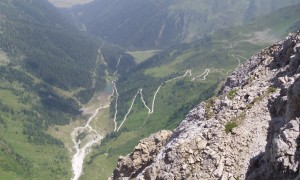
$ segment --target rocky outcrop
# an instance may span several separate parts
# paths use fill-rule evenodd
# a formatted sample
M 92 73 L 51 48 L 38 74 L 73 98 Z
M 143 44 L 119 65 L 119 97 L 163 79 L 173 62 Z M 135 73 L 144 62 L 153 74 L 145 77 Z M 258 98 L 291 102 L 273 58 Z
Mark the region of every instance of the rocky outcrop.
M 158 154 L 159 152 L 166 143 L 167 139 L 171 138 L 172 132 L 170 131 L 163 130 L 153 135 L 148 138 L 141 140 L 137 146 L 135 147 L 134 152 L 130 154 L 125 157 L 120 156 L 119 158 L 119 162 L 113 174 L 114 178 L 112 179 L 119 179 L 122 177 L 132 178 L 137 176 L 136 175 L 139 173 L 146 167 L 152 163 Z
M 300 143 L 299 129 L 300 109 L 300 31 L 296 34 L 290 35 L 285 39 L 255 55 L 230 75 L 220 91 L 219 96 L 202 103 L 192 110 L 175 130 L 171 137 L 171 132 L 157 143 L 153 140 L 153 136 L 160 136 L 161 132 L 141 141 L 132 154 L 120 159 L 112 177 L 114 179 L 132 178 L 143 179 L 225 179 L 299 179 Z

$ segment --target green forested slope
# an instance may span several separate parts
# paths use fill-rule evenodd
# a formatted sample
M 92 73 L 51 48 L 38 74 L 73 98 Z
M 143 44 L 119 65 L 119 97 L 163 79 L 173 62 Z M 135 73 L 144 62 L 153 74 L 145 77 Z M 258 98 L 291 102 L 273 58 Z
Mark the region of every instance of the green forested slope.
M 15 65 L 20 65 L 33 74 L 37 76 L 49 84 L 68 90 L 81 87 L 85 88 L 90 87 L 92 82 L 91 71 L 95 65 L 95 60 L 97 56 L 97 50 L 99 46 L 95 41 L 80 34 L 73 27 L 63 20 L 53 7 L 45 1 L 38 2 L 34 1 L 13 0 L 1 2 L 1 32 L 0 36 L 1 40 L 1 49 L 7 53 L 9 57 L 13 57 L 12 63 Z
M 48 126 L 67 124 L 80 113 L 80 104 L 90 99 L 95 91 L 105 87 L 105 80 L 107 65 L 98 61 L 100 43 L 87 36 L 83 35 L 64 19 L 62 15 L 50 4 L 45 0 L 2 0 L 0 4 L 0 179 L 71 179 L 71 166 L 69 153 L 62 142 L 46 133 Z

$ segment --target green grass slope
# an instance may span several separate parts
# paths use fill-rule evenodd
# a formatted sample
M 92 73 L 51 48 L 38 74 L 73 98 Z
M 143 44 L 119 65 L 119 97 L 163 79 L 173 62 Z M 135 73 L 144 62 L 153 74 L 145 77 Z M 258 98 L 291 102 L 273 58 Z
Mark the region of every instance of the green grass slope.
M 155 103 L 154 114 L 147 115 L 148 109 L 144 106 L 139 93 L 124 124 L 118 132 L 111 133 L 103 141 L 89 156 L 86 161 L 85 168 L 85 172 L 81 179 L 107 179 L 111 174 L 119 155 L 125 155 L 130 152 L 140 139 L 147 136 L 152 133 L 162 129 L 172 129 L 177 126 L 192 107 L 214 95 L 220 82 L 226 78 L 226 74 L 238 66 L 240 61 L 241 63 L 264 47 L 277 41 L 300 26 L 300 5 L 281 9 L 268 15 L 255 20 L 245 26 L 239 26 L 221 30 L 194 43 L 177 45 L 161 52 L 147 60 L 138 64 L 135 68 L 119 77 L 117 84 L 119 94 L 118 103 L 118 114 L 117 119 L 119 126 L 128 112 L 134 97 L 141 87 L 143 90 L 143 96 L 146 103 L 150 108 L 153 100 L 153 96 L 159 86 L 163 83 L 161 88 L 156 97 Z M 191 69 L 192 77 L 185 76 L 169 82 L 165 81 L 184 74 Z M 203 75 L 191 81 L 193 77 L 200 75 L 205 72 L 206 68 L 210 70 L 205 79 Z M 112 119 L 115 111 L 113 103 L 110 110 Z
M 34 79 L 25 72 L 19 69 L 5 66 L 0 66 L 1 81 L 0 86 L 0 163 L 0 179 L 52 179 L 69 179 L 71 175 L 68 150 L 64 148 L 63 143 L 49 135 L 44 131 L 52 124 L 63 124 L 68 123 L 70 119 L 78 114 L 78 105 L 71 99 L 60 97 L 51 93 L 51 88 L 45 84 L 34 82 Z M 41 96 L 40 93 L 48 93 L 44 96 Z M 52 98 L 48 99 L 50 94 L 52 94 Z

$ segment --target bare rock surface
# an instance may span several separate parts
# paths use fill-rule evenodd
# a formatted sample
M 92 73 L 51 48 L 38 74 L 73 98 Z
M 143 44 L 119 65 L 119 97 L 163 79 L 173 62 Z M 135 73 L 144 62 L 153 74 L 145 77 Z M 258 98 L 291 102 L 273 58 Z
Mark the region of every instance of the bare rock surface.
M 143 140 L 137 145 L 133 153 L 125 157 L 121 157 L 111 179 L 164 179 L 168 180 L 191 179 L 220 179 L 224 180 L 247 179 L 255 180 L 260 179 L 300 179 L 299 169 L 300 153 L 300 138 L 299 134 L 300 116 L 300 31 L 267 48 L 252 57 L 230 75 L 220 91 L 218 96 L 200 104 L 192 110 L 174 131 L 162 131 Z
M 136 176 L 137 174 L 138 173 L 146 167 L 151 164 L 158 154 L 161 149 L 166 143 L 167 140 L 171 137 L 172 133 L 173 132 L 169 131 L 164 130 L 154 134 L 148 138 L 141 140 L 139 144 L 135 147 L 134 152 L 124 157 L 119 157 L 119 163 L 118 163 L 113 175 L 115 177 L 112 179 L 122 179 L 122 177 L 132 178 Z

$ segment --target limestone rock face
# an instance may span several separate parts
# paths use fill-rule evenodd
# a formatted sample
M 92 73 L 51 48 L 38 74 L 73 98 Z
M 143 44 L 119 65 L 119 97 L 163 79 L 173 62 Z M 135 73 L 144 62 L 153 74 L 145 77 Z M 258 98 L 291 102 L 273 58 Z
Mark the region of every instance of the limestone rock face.
M 125 157 L 121 157 L 111 179 L 164 179 L 168 180 L 191 179 L 218 179 L 225 180 L 246 179 L 253 180 L 300 179 L 299 165 L 300 159 L 300 135 L 299 131 L 300 121 L 300 32 L 289 36 L 282 41 L 267 48 L 252 57 L 230 75 L 220 91 L 218 97 L 202 103 L 193 109 L 173 132 L 167 131 L 162 131 L 143 140 L 136 147 L 133 153 Z

